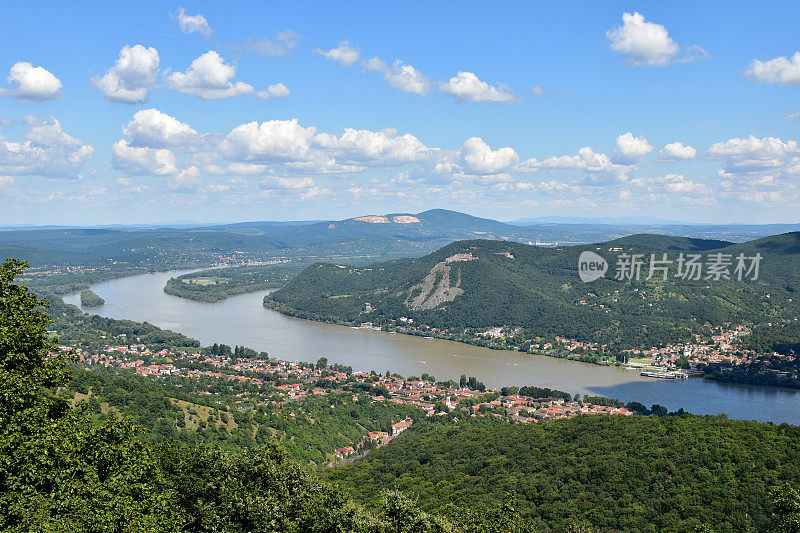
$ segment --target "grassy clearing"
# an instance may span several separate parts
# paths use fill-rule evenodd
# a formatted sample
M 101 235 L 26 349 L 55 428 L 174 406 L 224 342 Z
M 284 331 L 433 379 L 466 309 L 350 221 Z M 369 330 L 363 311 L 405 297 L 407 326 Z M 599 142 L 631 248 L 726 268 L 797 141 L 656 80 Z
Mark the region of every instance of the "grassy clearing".
M 82 401 L 88 402 L 93 397 L 90 389 L 87 394 L 76 392 L 74 396 L 71 400 L 72 404 L 75 405 Z M 116 407 L 111 407 L 109 403 L 104 401 L 99 402 L 100 409 L 102 414 L 107 414 L 112 411 L 118 415 L 122 416 L 120 412 Z
M 188 430 L 196 430 L 203 425 L 213 424 L 217 427 L 225 427 L 230 433 L 238 426 L 231 415 L 225 412 L 210 407 L 172 398 L 170 398 L 170 402 L 182 409 L 184 416 L 185 428 Z M 227 416 L 227 423 L 222 420 Z M 221 416 L 225 413 L 225 417 Z
M 217 285 L 230 282 L 230 278 L 220 277 L 198 277 L 194 278 L 186 278 L 181 280 L 187 284 L 191 284 L 203 286 Z

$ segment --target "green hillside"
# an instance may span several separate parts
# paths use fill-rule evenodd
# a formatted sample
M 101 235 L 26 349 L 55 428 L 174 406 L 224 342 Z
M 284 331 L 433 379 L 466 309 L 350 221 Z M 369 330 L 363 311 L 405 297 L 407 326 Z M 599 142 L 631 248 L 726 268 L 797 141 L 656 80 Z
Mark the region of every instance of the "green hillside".
M 695 334 L 708 334 L 707 327 L 731 323 L 760 323 L 797 316 L 800 306 L 794 293 L 800 286 L 800 233 L 791 233 L 740 244 L 718 241 L 655 235 L 635 235 L 595 245 L 546 248 L 505 241 L 473 240 L 455 242 L 421 258 L 396 260 L 363 267 L 320 262 L 307 268 L 282 289 L 267 296 L 264 304 L 289 315 L 316 320 L 353 324 L 368 322 L 393 327 L 399 324 L 425 325 L 457 335 L 503 326 L 527 338 L 562 336 L 588 342 L 601 342 L 620 348 L 648 347 L 692 339 Z M 677 263 L 670 265 L 666 281 L 659 271 L 648 281 L 650 254 L 666 255 L 674 260 L 681 254 L 700 254 L 704 261 L 716 253 L 751 256 L 759 253 L 763 256 L 758 279 L 737 280 L 731 266 L 731 280 L 686 279 L 676 278 Z M 608 276 L 590 283 L 580 282 L 577 270 L 579 255 L 586 250 L 602 255 L 609 262 Z M 640 280 L 613 280 L 618 254 L 644 254 Z
M 209 532 L 216 531 L 239 532 L 413 532 L 473 531 L 420 511 L 414 503 L 395 491 L 387 493 L 381 511 L 368 513 L 298 463 L 276 442 L 269 440 L 262 446 L 251 445 L 239 451 L 225 451 L 213 445 L 189 445 L 172 441 L 156 446 L 141 441 L 130 419 L 91 415 L 92 399 L 100 412 L 115 414 L 120 408 L 100 401 L 86 388 L 77 399 L 89 399 L 89 403 L 75 403 L 63 393 L 70 382 L 64 358 L 50 356 L 49 320 L 41 309 L 45 303 L 23 286 L 12 283 L 26 265 L 15 260 L 0 264 L 0 383 L 3 387 L 0 408 L 0 530 L 12 532 Z M 92 381 L 91 386 L 102 389 L 104 400 L 115 399 L 147 423 L 164 414 L 184 412 L 183 423 L 224 429 L 233 425 L 225 412 L 161 395 L 152 395 L 145 389 Z M 334 424 L 319 433 L 337 438 Z
M 335 449 L 359 442 L 363 436 L 372 431 L 383 431 L 394 422 L 410 417 L 420 418 L 422 411 L 413 407 L 385 402 L 374 402 L 364 395 L 354 402 L 352 393 L 340 393 L 317 397 L 313 396 L 294 402 L 289 409 L 273 405 L 252 405 L 242 400 L 243 396 L 258 395 L 269 396 L 258 388 L 218 378 L 199 379 L 174 377 L 157 380 L 137 375 L 130 371 L 97 368 L 88 371 L 75 368 L 70 380 L 61 392 L 62 396 L 86 401 L 96 421 L 105 421 L 113 413 L 130 417 L 132 422 L 141 427 L 140 439 L 153 444 L 173 440 L 192 445 L 214 445 L 233 450 L 258 447 L 275 441 L 295 459 L 306 464 L 324 465 L 329 462 Z
M 786 481 L 799 482 L 800 467 L 795 459 L 800 451 L 800 432 L 797 427 L 771 425 L 709 417 L 678 416 L 656 417 L 583 417 L 544 424 L 509 425 L 500 423 L 468 422 L 451 425 L 432 425 L 400 436 L 392 445 L 376 450 L 360 461 L 330 472 L 328 477 L 346 489 L 358 501 L 373 506 L 379 503 L 381 490 L 395 487 L 416 498 L 425 511 L 445 512 L 452 507 L 491 507 L 504 502 L 513 505 L 528 522 L 531 531 L 565 531 L 574 524 L 591 524 L 590 531 L 774 531 L 770 488 Z

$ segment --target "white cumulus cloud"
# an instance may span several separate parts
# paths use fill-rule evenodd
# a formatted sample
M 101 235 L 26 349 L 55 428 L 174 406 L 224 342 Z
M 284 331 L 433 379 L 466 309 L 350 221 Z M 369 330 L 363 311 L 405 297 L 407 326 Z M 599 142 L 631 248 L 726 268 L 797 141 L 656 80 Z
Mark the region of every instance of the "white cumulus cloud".
M 666 145 L 661 151 L 661 157 L 665 159 L 687 160 L 696 158 L 697 151 L 693 146 L 685 145 L 683 143 L 677 141 Z
M 516 172 L 535 172 L 541 169 L 555 171 L 573 169 L 579 169 L 586 173 L 589 184 L 594 185 L 608 181 L 608 178 L 617 181 L 623 181 L 627 179 L 628 175 L 634 167 L 630 165 L 614 163 L 608 155 L 597 152 L 591 147 L 586 146 L 580 149 L 576 155 L 553 156 L 540 161 L 535 158 L 524 161 L 515 167 Z
M 29 62 L 17 62 L 11 67 L 7 81 L 12 87 L 8 89 L 0 89 L 0 95 L 6 95 L 21 101 L 42 101 L 58 99 L 61 95 L 62 82 L 54 75 L 42 66 L 35 67 Z
M 253 122 L 238 126 L 231 131 L 220 144 L 221 154 L 230 161 L 253 163 L 271 163 L 282 162 L 294 169 L 311 169 L 323 172 L 336 172 L 359 171 L 368 166 L 390 166 L 430 160 L 437 151 L 426 146 L 411 134 L 398 135 L 395 130 L 372 131 L 347 128 L 341 136 L 325 132 L 317 133 L 316 127 L 302 127 L 296 119 L 286 120 L 274 120 L 261 123 Z
M 516 164 L 519 158 L 515 150 L 509 147 L 500 148 L 497 150 L 492 150 L 484 140 L 479 137 L 471 137 L 464 142 L 461 151 L 461 155 L 466 167 L 471 173 L 480 174 L 495 174 L 503 171 Z
M 662 66 L 676 62 L 687 62 L 705 57 L 707 53 L 701 48 L 697 46 L 691 46 L 683 49 L 673 40 L 666 28 L 662 25 L 646 21 L 642 13 L 623 13 L 623 25 L 613 28 L 605 33 L 612 49 L 624 55 L 628 63 L 635 66 Z
M 310 160 L 313 156 L 310 144 L 316 133 L 316 128 L 312 127 L 307 128 L 300 125 L 297 119 L 289 120 L 274 120 L 261 123 L 252 122 L 238 126 L 231 131 L 221 143 L 222 153 L 229 159 L 235 161 L 250 161 L 257 162 Z
M 745 70 L 744 74 L 746 77 L 755 81 L 766 83 L 775 83 L 783 85 L 800 85 L 800 51 L 796 51 L 790 59 L 783 56 L 764 61 L 754 59 Z
M 315 53 L 337 62 L 344 66 L 351 66 L 359 60 L 360 56 L 360 49 L 356 46 L 351 45 L 348 41 L 341 41 L 337 47 L 328 50 L 316 49 Z
M 112 162 L 115 169 L 121 170 L 130 175 L 148 175 L 163 176 L 177 174 L 178 170 L 176 166 L 175 155 L 168 149 L 160 149 L 145 147 L 133 147 L 125 140 L 120 140 L 112 145 Z
M 187 15 L 185 10 L 182 6 L 175 17 L 182 33 L 186 34 L 197 33 L 207 38 L 210 37 L 213 32 L 204 16 L 200 15 Z
M 193 61 L 189 69 L 185 72 L 177 72 L 170 74 L 167 78 L 167 85 L 172 89 L 182 93 L 197 96 L 203 99 L 219 99 L 254 93 L 255 89 L 251 85 L 241 82 L 232 82 L 237 67 L 225 63 L 221 56 L 215 51 L 209 51 Z
M 118 102 L 131 104 L 142 103 L 148 99 L 151 86 L 155 83 L 159 70 L 159 55 L 155 48 L 147 48 L 139 44 L 132 46 L 125 45 L 120 51 L 119 56 L 114 66 L 108 69 L 103 77 L 93 79 L 93 83 L 101 90 L 105 98 L 112 102 Z
M 51 178 L 76 178 L 83 164 L 90 159 L 94 152 L 92 147 L 64 132 L 59 121 L 52 117 L 43 119 L 30 115 L 24 118 L 28 129 L 22 142 L 9 141 L 0 136 L 0 175 L 36 175 Z
M 596 152 L 590 147 L 584 147 L 579 150 L 577 155 L 573 155 L 553 156 L 540 161 L 533 159 L 528 160 L 520 164 L 516 169 L 520 171 L 532 172 L 541 168 L 550 169 L 579 169 L 595 173 L 611 171 L 614 166 L 609 157 L 605 154 Z
M 653 148 L 644 137 L 634 137 L 632 133 L 628 132 L 617 137 L 616 142 L 616 148 L 614 154 L 614 158 L 616 162 L 627 165 L 634 164 L 643 160 L 645 156 L 651 152 Z
M 722 168 L 719 172 L 719 177 L 725 180 L 735 180 L 752 184 L 767 177 L 772 178 L 776 176 L 796 178 L 800 176 L 800 148 L 797 141 L 770 137 L 759 138 L 752 135 L 747 138 L 735 138 L 713 144 L 706 153 L 706 157 L 722 160 Z M 770 184 L 775 180 L 770 179 Z
M 396 88 L 406 93 L 411 93 L 421 95 L 425 95 L 430 92 L 432 85 L 431 80 L 412 66 L 405 64 L 399 60 L 395 61 L 394 65 L 390 67 L 384 62 L 376 57 L 363 61 L 363 66 L 366 71 L 375 71 L 383 74 L 385 82 L 391 87 Z
M 290 91 L 287 86 L 281 83 L 273 84 L 268 86 L 267 90 L 258 91 L 256 94 L 256 97 L 263 100 L 267 100 L 287 97 L 290 95 Z
M 791 155 L 798 154 L 798 143 L 792 140 L 784 141 L 782 139 L 773 137 L 765 137 L 760 139 L 752 135 L 747 138 L 734 138 L 724 142 L 714 143 L 708 150 L 707 155 L 714 157 L 735 157 L 760 158 L 785 157 Z
M 316 144 L 325 149 L 338 160 L 350 163 L 393 165 L 414 162 L 427 161 L 434 152 L 411 134 L 397 136 L 397 132 L 393 130 L 386 130 L 377 132 L 347 128 L 343 134 L 337 138 L 329 134 L 321 134 L 315 138 Z
M 123 127 L 123 133 L 131 142 L 131 146 L 142 146 L 154 148 L 163 148 L 175 146 L 192 144 L 198 140 L 198 133 L 188 125 L 156 109 L 147 109 L 136 112 L 132 120 Z
M 514 103 L 519 101 L 510 91 L 508 87 L 504 85 L 493 86 L 479 79 L 474 73 L 470 72 L 461 71 L 455 76 L 448 81 L 440 83 L 440 90 L 446 94 L 455 98 L 460 102 L 505 103 Z

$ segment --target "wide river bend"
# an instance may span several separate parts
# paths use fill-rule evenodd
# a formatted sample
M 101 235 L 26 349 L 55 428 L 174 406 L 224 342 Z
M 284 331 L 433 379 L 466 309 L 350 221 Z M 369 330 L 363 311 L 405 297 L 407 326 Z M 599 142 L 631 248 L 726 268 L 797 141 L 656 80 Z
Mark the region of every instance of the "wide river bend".
M 206 345 L 216 342 L 250 347 L 286 361 L 315 361 L 324 355 L 329 361 L 352 366 L 356 370 L 394 371 L 404 375 L 432 374 L 439 380 L 458 379 L 461 374 L 475 377 L 490 387 L 509 385 L 534 385 L 583 394 L 598 394 L 626 401 L 638 401 L 648 406 L 658 403 L 674 411 L 681 407 L 695 414 L 725 414 L 734 418 L 800 425 L 800 391 L 751 386 L 721 384 L 697 379 L 668 381 L 641 377 L 638 372 L 618 367 L 606 367 L 514 352 L 493 350 L 459 343 L 313 322 L 285 316 L 263 307 L 262 301 L 266 291 L 236 296 L 217 303 L 196 302 L 164 293 L 163 288 L 169 278 L 191 271 L 175 271 L 167 273 L 144 274 L 96 284 L 90 288 L 107 301 L 103 307 L 85 311 L 107 317 L 143 321 L 196 338 Z M 64 297 L 65 302 L 80 306 L 80 296 L 76 293 Z

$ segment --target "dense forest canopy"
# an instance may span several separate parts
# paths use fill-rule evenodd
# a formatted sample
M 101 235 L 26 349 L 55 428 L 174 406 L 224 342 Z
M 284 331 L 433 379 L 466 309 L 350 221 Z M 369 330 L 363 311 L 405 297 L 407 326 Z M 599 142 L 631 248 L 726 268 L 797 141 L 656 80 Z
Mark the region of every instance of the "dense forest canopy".
M 378 505 L 381 490 L 395 487 L 417 498 L 424 510 L 444 513 L 449 507 L 497 505 L 510 502 L 533 529 L 563 531 L 576 524 L 589 524 L 603 531 L 703 531 L 770 531 L 774 527 L 771 491 L 788 481 L 796 486 L 800 480 L 800 428 L 786 425 L 777 426 L 722 418 L 683 415 L 659 417 L 581 417 L 549 423 L 512 425 L 483 420 L 446 425 L 429 425 L 399 438 L 389 446 L 376 450 L 364 459 L 328 473 L 328 478 L 342 484 L 353 497 L 369 506 Z

